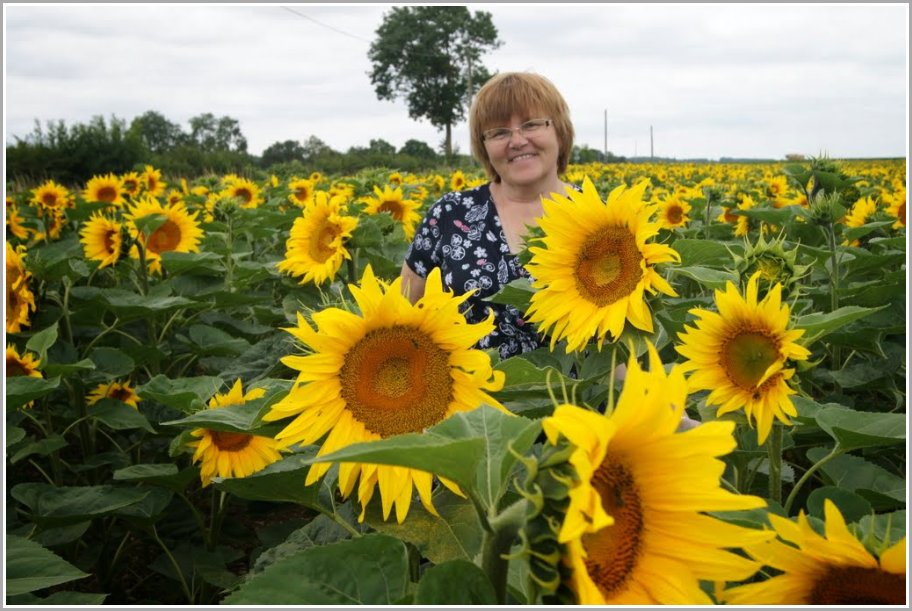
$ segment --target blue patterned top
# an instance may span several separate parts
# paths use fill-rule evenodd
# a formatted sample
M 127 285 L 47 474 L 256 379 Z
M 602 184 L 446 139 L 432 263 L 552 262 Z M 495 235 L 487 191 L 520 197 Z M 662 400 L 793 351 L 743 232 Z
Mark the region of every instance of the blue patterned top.
M 462 304 L 463 313 L 471 324 L 487 319 L 489 309 L 494 310 L 494 330 L 477 343 L 479 349 L 496 348 L 503 359 L 539 348 L 544 345 L 534 325 L 525 322 L 515 306 L 485 302 L 484 298 L 493 295 L 510 282 L 521 277 L 528 278 L 529 274 L 510 249 L 487 183 L 472 189 L 447 193 L 428 209 L 406 254 L 405 263 L 419 276 L 425 278 L 434 267 L 440 267 L 444 287 L 459 295 L 476 288 L 477 292 Z

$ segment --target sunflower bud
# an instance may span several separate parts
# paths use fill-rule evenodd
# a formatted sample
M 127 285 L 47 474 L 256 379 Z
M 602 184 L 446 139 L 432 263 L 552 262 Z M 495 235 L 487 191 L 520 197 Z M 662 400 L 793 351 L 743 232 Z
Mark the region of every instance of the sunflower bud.
M 762 283 L 761 289 L 764 294 L 775 284 L 781 284 L 786 294 L 790 294 L 797 288 L 797 281 L 808 273 L 810 266 L 797 264 L 797 247 L 789 251 L 785 249 L 783 236 L 781 235 L 767 242 L 761 232 L 755 245 L 746 240 L 743 256 L 734 255 L 736 270 L 742 278 L 750 278 L 754 273 L 759 272 Z

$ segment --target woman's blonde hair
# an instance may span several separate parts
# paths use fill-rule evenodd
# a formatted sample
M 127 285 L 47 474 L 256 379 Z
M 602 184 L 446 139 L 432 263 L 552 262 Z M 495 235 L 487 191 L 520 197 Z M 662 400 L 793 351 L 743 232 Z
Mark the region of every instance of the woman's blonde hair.
M 569 109 L 565 100 L 550 80 L 537 74 L 526 72 L 508 72 L 495 75 L 484 84 L 478 92 L 470 109 L 469 120 L 472 153 L 475 159 L 483 165 L 489 178 L 498 183 L 501 179 L 491 163 L 484 144 L 483 132 L 488 129 L 506 125 L 515 113 L 527 119 L 550 118 L 558 138 L 559 148 L 557 163 L 558 175 L 566 170 L 573 147 L 574 131 L 569 114 Z

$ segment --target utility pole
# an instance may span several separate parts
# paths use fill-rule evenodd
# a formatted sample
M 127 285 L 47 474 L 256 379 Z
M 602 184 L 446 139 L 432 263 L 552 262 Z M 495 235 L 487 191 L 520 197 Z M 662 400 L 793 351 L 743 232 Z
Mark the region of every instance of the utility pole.
M 653 127 L 654 126 L 650 125 L 650 160 L 654 159 L 653 142 Z

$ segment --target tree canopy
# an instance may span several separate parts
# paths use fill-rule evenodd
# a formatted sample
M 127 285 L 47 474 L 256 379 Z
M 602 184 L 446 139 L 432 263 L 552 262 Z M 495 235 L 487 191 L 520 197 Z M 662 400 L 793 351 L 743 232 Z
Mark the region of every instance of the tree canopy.
M 501 44 L 490 13 L 480 11 L 473 13 L 463 6 L 406 6 L 392 8 L 376 31 L 377 37 L 370 47 L 368 56 L 372 63 L 371 81 L 379 100 L 393 100 L 400 97 L 406 100 L 411 118 L 425 118 L 436 128 L 445 130 L 444 151 L 447 156 L 452 155 L 452 125 L 464 119 L 473 94 L 492 75 L 480 61 L 484 52 L 498 48 Z

